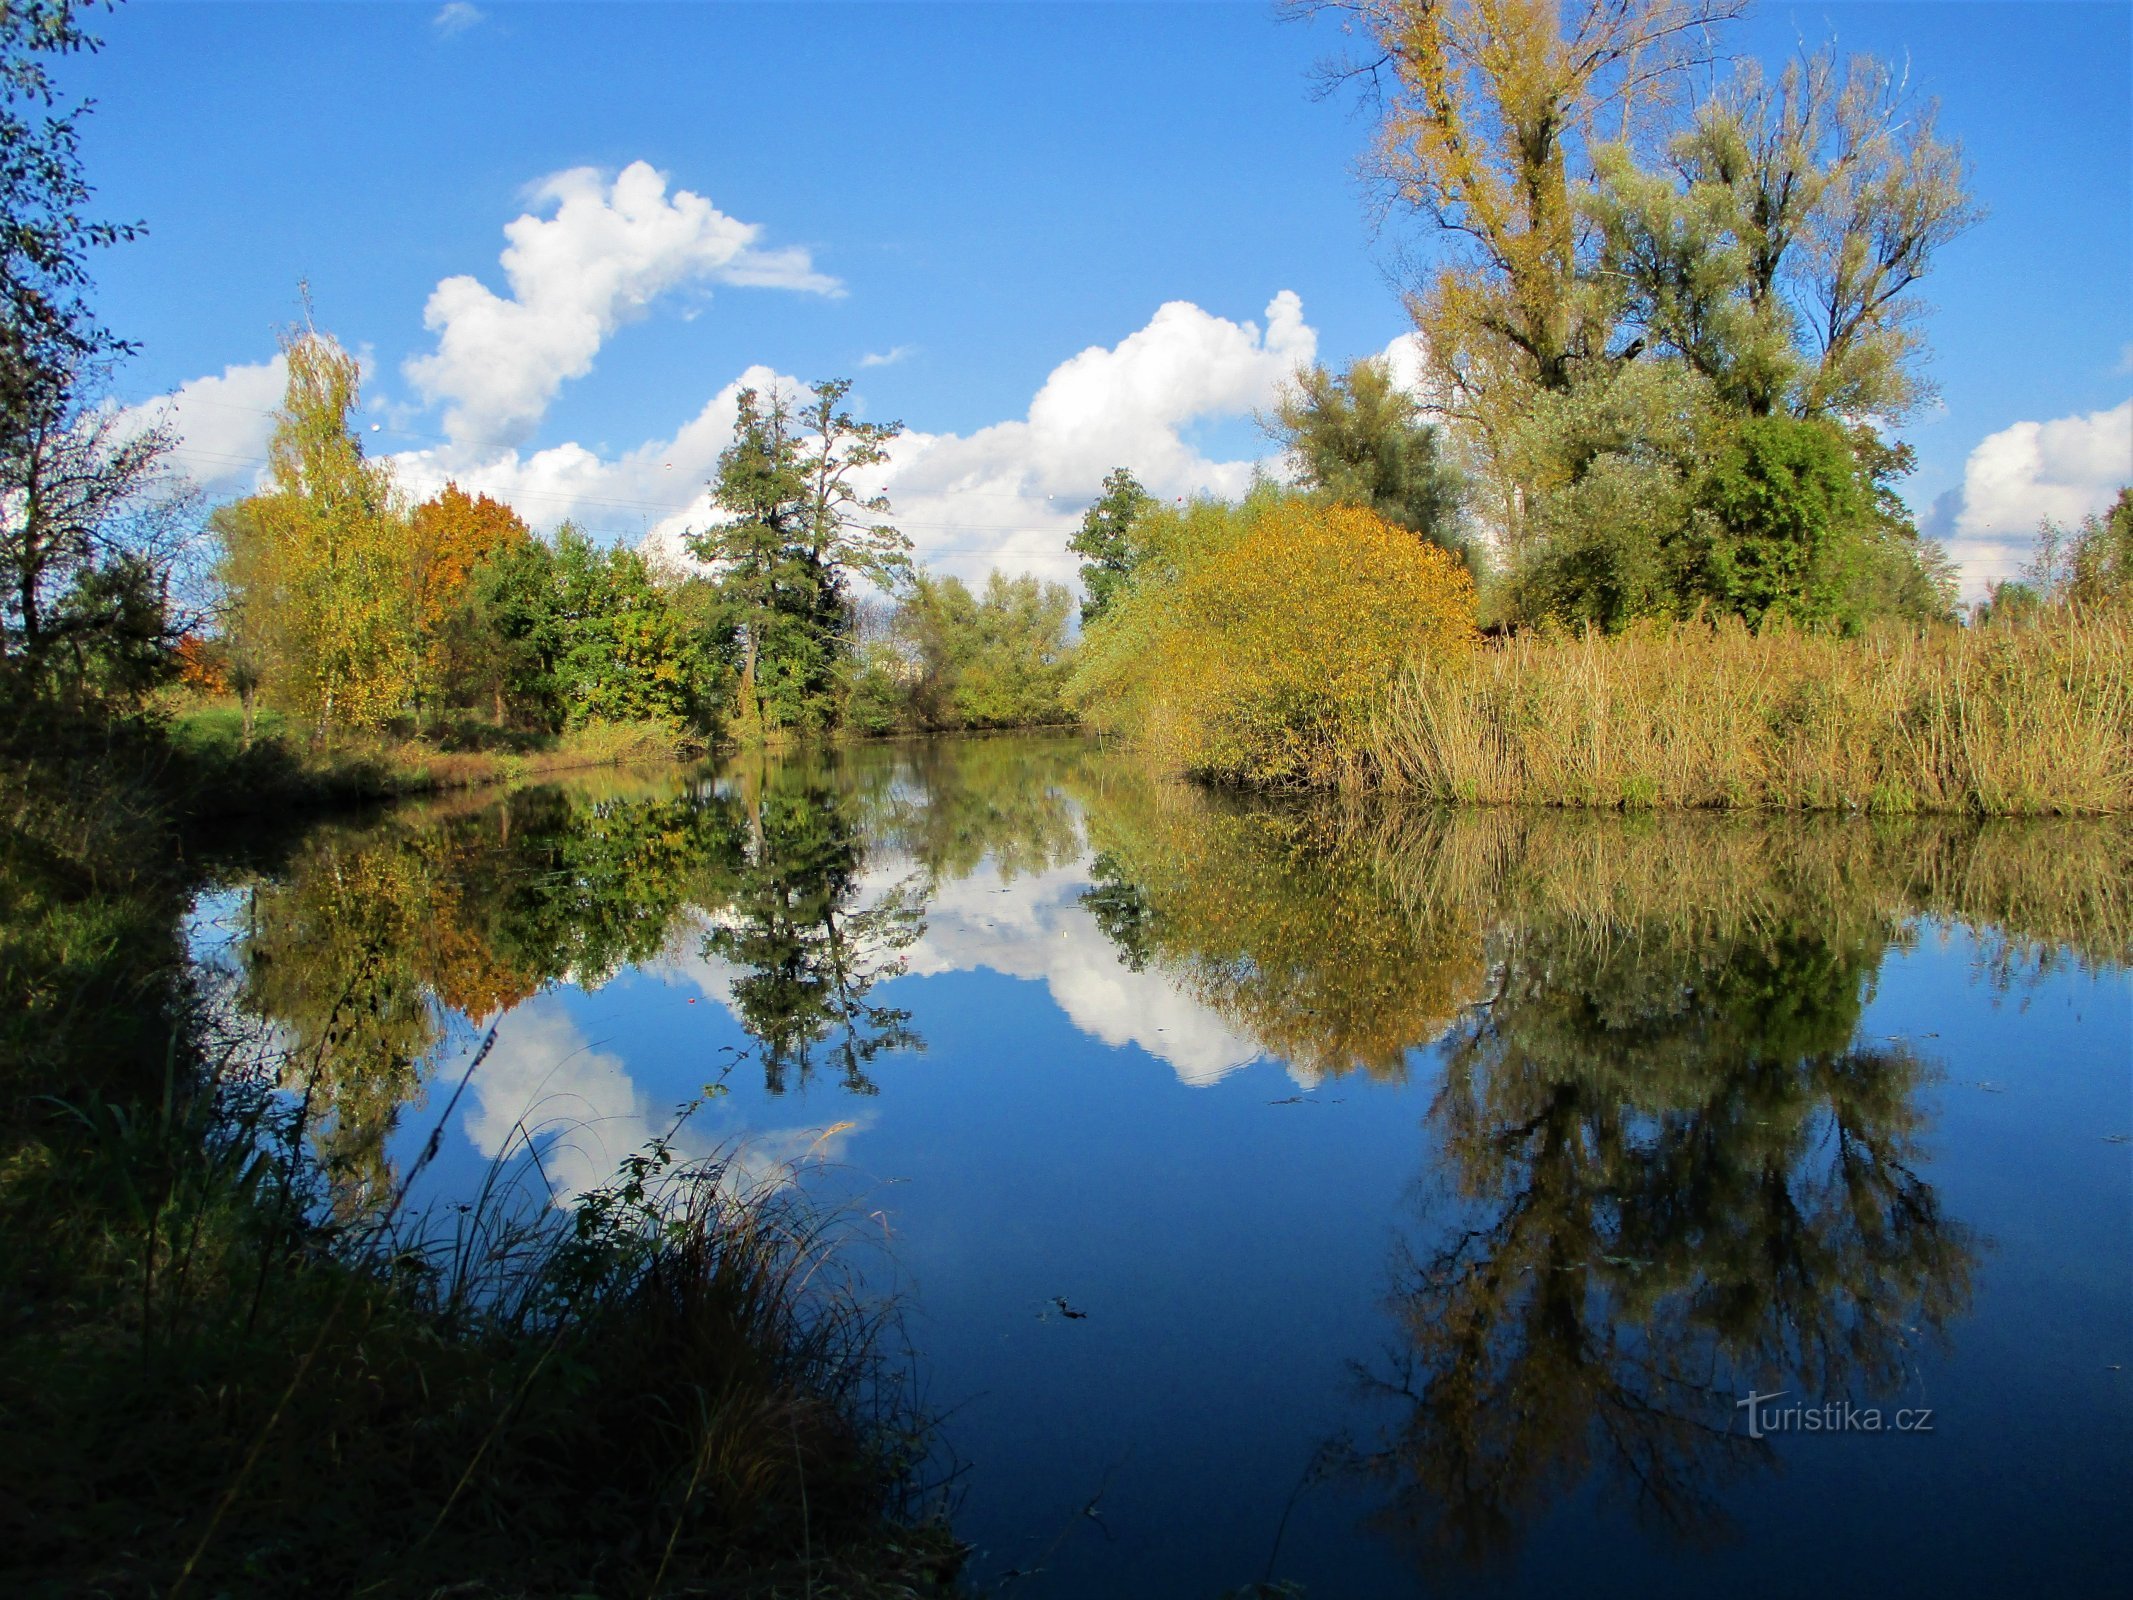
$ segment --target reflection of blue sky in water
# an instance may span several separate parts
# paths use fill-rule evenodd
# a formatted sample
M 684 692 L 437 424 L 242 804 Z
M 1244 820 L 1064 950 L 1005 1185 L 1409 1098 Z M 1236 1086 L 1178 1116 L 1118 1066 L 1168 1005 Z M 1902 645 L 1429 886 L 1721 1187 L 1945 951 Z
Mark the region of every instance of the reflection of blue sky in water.
M 1315 1087 L 1162 970 L 1192 934 L 1157 901 L 1148 968 L 1133 972 L 1082 899 L 1094 864 L 1083 842 L 1059 828 L 1042 871 L 939 867 L 921 933 L 869 999 L 907 1012 L 923 1048 L 885 1051 L 865 1067 L 878 1094 L 855 1093 L 833 1062 L 790 1072 L 772 1094 L 735 997 L 743 969 L 703 954 L 707 928 L 738 930 L 743 909 L 683 913 L 658 953 L 589 988 L 566 975 L 504 1012 L 423 1188 L 432 1202 L 469 1196 L 524 1126 L 559 1198 L 606 1181 L 712 1081 L 723 1083 L 676 1138 L 683 1158 L 730 1157 L 735 1183 L 804 1183 L 855 1225 L 864 1276 L 890 1272 L 946 1446 L 971 1468 L 957 1529 L 977 1544 L 976 1577 L 1047 1567 L 1018 1597 L 1215 1595 L 1259 1576 L 1287 1510 L 1277 1574 L 1322 1597 L 1414 1594 L 1416 1556 L 1367 1523 L 1383 1485 L 1306 1473 L 1329 1437 L 1379 1438 L 1388 1408 L 1360 1393 L 1356 1375 L 1406 1338 L 1387 1262 L 1393 1240 L 1462 1218 L 1461 1208 L 1419 1204 L 1466 1170 L 1525 1186 L 1523 1161 L 1489 1166 L 1503 1130 L 1563 1094 L 1598 1112 L 1625 1103 L 1623 1173 L 1567 1141 L 1589 1182 L 1531 1189 L 1519 1213 L 1624 1205 L 1639 1152 L 1703 1128 L 1729 1153 L 1704 1179 L 1758 1169 L 1761 1105 L 1729 1110 L 1754 1081 L 1745 1041 L 1778 1039 L 1777 1058 L 1907 1038 L 1939 1069 L 1916 1093 L 1925 1128 L 1916 1168 L 1950 1218 L 1982 1237 L 1975 1297 L 1947 1350 L 1920 1343 L 1902 1381 L 1948 1418 L 1949 1433 L 1923 1447 L 1856 1438 L 1784 1441 L 1782 1466 L 1725 1493 L 1741 1541 L 1709 1549 L 1654 1532 L 1600 1463 L 1523 1514 L 1516 1566 L 1475 1583 L 1482 1594 L 1557 1594 L 1569 1583 L 1646 1596 L 1771 1591 L 1770 1541 L 1802 1526 L 1819 1530 L 1813 1548 L 1788 1547 L 1781 1590 L 1881 1595 L 1894 1571 L 1941 1592 L 2019 1592 L 2017 1565 L 2041 1549 L 2077 1579 L 2129 1552 L 2102 1514 L 2133 1420 L 2108 1363 L 2128 1364 L 2124 1147 L 2130 1006 L 2126 973 L 2059 969 L 1997 992 L 1986 935 L 1928 920 L 1913 941 L 1832 946 L 1812 923 L 1712 945 L 1693 967 L 1661 940 L 1641 956 L 1585 946 L 1538 920 L 1492 955 L 1492 980 L 1525 960 L 1523 1043 L 1467 1082 L 1490 1121 L 1465 1153 L 1453 1148 L 1454 1041 L 1418 1045 L 1405 1075 L 1356 1072 Z M 1596 1348 L 1646 1349 L 1634 1292 L 1653 1279 L 1563 1232 L 1571 1259 L 1554 1281 L 1591 1287 L 1612 1270 L 1622 1321 L 1589 1328 Z M 393 1137 L 397 1161 L 418 1153 L 483 1030 L 457 1021 Z M 925 870 L 920 855 L 875 844 L 844 903 L 855 917 Z M 1724 1228 L 1676 1244 L 1725 1269 Z M 1663 1171 L 1644 1183 L 1647 1215 L 1667 1212 L 1673 1192 Z M 1837 1034 L 1786 1035 L 1785 1015 L 1834 1018 Z M 1383 993 L 1428 993 L 1429 973 L 1403 966 Z M 1595 846 L 1629 848 L 1635 828 L 1593 822 Z M 1812 1203 L 1806 1168 L 1783 1175 L 1790 1201 Z M 1793 1011 L 1756 985 L 1757 962 L 1771 967 Z M 1520 1411 L 1514 1394 L 1479 1408 L 1482 1423 Z M 1819 1166 L 1827 1118 L 1806 1126 Z M 2052 1463 L 2046 1472 L 1999 1472 L 2007 1461 Z
M 1170 1066 L 1184 1084 L 1209 1085 L 1262 1054 L 1256 1045 L 1154 968 L 1131 972 L 1079 899 L 1089 883 L 1086 856 L 1069 865 L 1004 879 L 990 859 L 968 876 L 939 883 L 925 903 L 926 932 L 906 953 L 908 974 L 915 977 L 984 970 L 1044 984 L 1054 1005 L 1083 1033 L 1112 1047 L 1133 1046 Z M 702 996 L 730 1009 L 735 968 L 699 954 L 700 934 L 690 930 L 675 940 L 665 963 L 645 970 L 693 984 Z M 885 854 L 870 862 L 862 878 L 861 904 L 909 878 L 916 864 Z
M 803 1159 L 837 1160 L 851 1134 L 866 1123 L 864 1113 L 839 1120 L 847 1124 L 833 1132 L 816 1127 L 736 1129 L 721 1100 L 709 1100 L 676 1128 L 679 1103 L 653 1097 L 636 1084 L 622 1055 L 589 1041 L 562 996 L 551 992 L 524 1002 L 496 1020 L 496 1045 L 471 1082 L 461 1129 L 479 1153 L 492 1162 L 532 1142 L 556 1199 L 564 1203 L 610 1180 L 626 1157 L 671 1134 L 674 1153 L 683 1160 L 725 1159 L 729 1181 L 744 1190 L 786 1181 Z
M 1058 1012 L 1084 1035 L 1111 1048 L 1131 1048 L 1168 1066 L 1182 1085 L 1210 1086 L 1262 1055 L 1257 1046 L 1154 968 L 1130 971 L 1080 900 L 1088 881 L 1086 858 L 1067 866 L 1004 878 L 989 859 L 968 876 L 939 883 L 926 906 L 926 932 L 908 951 L 908 980 L 982 971 L 1042 985 Z M 521 1003 L 496 1020 L 497 1044 L 470 1086 L 461 1129 L 484 1159 L 496 1160 L 530 1135 L 558 1200 L 567 1200 L 611 1178 L 619 1162 L 672 1128 L 679 1100 L 639 1085 L 625 1053 L 586 1032 L 584 992 L 568 985 Z M 834 1120 L 781 1127 L 773 1119 L 786 1100 L 753 1093 L 746 1056 L 738 1056 L 729 1098 L 712 1099 L 690 1116 L 673 1142 L 677 1155 L 698 1159 L 727 1154 L 737 1183 L 782 1180 L 803 1159 L 841 1161 L 873 1120 L 865 1100 L 823 1101 Z M 734 964 L 702 953 L 705 917 L 686 917 L 663 957 L 638 969 L 631 986 L 647 981 L 697 996 L 733 1018 Z M 870 863 L 861 881 L 861 904 L 909 878 L 915 864 L 886 854 Z M 615 1022 L 609 1006 L 594 1007 L 602 1025 Z

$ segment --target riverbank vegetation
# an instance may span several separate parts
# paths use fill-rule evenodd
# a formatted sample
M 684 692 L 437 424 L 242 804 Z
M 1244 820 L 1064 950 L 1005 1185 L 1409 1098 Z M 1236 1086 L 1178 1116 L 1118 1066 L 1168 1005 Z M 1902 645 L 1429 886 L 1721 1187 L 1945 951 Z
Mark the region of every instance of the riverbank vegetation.
M 841 1283 L 839 1214 L 815 1209 L 804 1168 L 765 1174 L 668 1134 L 559 1198 L 507 1163 L 470 1210 L 431 1206 L 416 1189 L 426 1153 L 395 1169 L 381 1141 L 437 1075 L 438 1117 L 483 1050 L 479 1031 L 442 1032 L 442 995 L 484 1016 L 549 980 L 655 950 L 668 922 L 644 897 L 689 855 L 663 811 L 576 833 L 579 855 L 560 859 L 523 807 L 512 892 L 523 924 L 498 940 L 494 906 L 462 897 L 483 862 L 477 832 L 449 861 L 314 840 L 295 859 L 271 826 L 234 838 L 174 817 L 158 730 L 112 722 L 92 748 L 4 750 L 10 777 L 0 821 L 0 987 L 16 999 L 0 1035 L 0 1412 L 14 1447 L 0 1471 L 0 1563 L 12 1593 L 218 1593 L 737 1594 L 942 1592 L 960 1554 L 910 1488 L 925 1443 L 882 1304 Z M 187 916 L 205 882 L 269 882 L 235 973 L 194 965 Z
M 1728 0 L 1646 0 L 1596 11 L 1360 0 L 1329 5 L 1360 41 L 1376 126 L 1368 159 L 1390 202 L 1428 227 L 1442 248 L 1406 286 L 1417 335 L 1396 374 L 1389 357 L 1301 373 L 1270 419 L 1292 480 L 1237 507 L 1173 511 L 1107 492 L 1100 527 L 1085 532 L 1086 638 L 1070 694 L 1093 724 L 1141 744 L 1160 765 L 1220 783 L 1409 787 L 1435 799 L 1574 805 L 2114 812 L 2133 808 L 2133 706 L 2125 670 L 2133 493 L 2070 533 L 2047 527 L 2031 577 L 1997 589 L 1963 627 L 1948 559 L 1916 526 L 1895 490 L 1915 461 L 1896 429 L 1931 399 L 1918 288 L 1944 247 L 1978 220 L 1962 153 L 1886 63 L 1808 51 L 1773 74 L 1750 62 L 1696 98 L 1703 49 L 1742 8 Z M 1447 609 L 1393 580 L 1385 531 L 1402 530 L 1417 561 L 1449 551 L 1475 576 L 1472 596 Z M 1335 506 L 1375 513 L 1374 533 L 1271 540 L 1180 531 L 1327 525 Z
M 1447 663 L 1408 667 L 1385 697 L 1365 743 L 1378 782 L 1442 801 L 1648 808 L 1658 806 L 1969 812 L 1992 815 L 2133 811 L 2133 611 L 2093 615 L 2053 614 L 2025 627 L 1878 631 L 1856 640 L 1780 626 L 1755 633 L 1742 624 L 1650 624 L 1614 636 L 1520 637 Z

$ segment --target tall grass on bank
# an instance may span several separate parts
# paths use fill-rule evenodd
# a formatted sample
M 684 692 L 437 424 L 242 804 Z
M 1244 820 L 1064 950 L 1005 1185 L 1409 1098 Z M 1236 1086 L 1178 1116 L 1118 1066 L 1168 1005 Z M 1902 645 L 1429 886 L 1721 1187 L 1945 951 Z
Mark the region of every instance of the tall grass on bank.
M 1958 629 L 1851 639 L 1778 630 L 1755 634 L 1738 625 L 1650 627 L 1615 636 L 1534 636 L 1409 670 L 1395 685 L 1370 731 L 1371 762 L 1384 785 L 1441 801 L 1612 807 L 1751 807 L 2009 815 L 2115 813 L 2133 809 L 2133 620 L 2122 613 L 2054 617 L 2031 626 Z
M 0 1214 L 14 1258 L 0 1276 L 11 1317 L 0 1403 L 15 1450 L 0 1471 L 0 1570 L 10 1594 L 571 1596 L 839 1594 L 892 1597 L 944 1593 L 961 1554 L 943 1527 L 918 1519 L 907 1495 L 923 1442 L 884 1338 L 884 1311 L 839 1276 L 837 1223 L 789 1184 L 733 1183 L 724 1161 L 680 1163 L 663 1140 L 626 1162 L 614 1181 L 557 1210 L 500 1185 L 467 1207 L 403 1216 L 399 1202 L 350 1216 L 329 1201 L 304 1150 L 306 1098 L 273 1092 L 279 1068 L 225 1073 L 211 1093 L 128 1107 L 95 1096 L 62 1103 L 47 1137 L 17 1148 L 0 1179 Z

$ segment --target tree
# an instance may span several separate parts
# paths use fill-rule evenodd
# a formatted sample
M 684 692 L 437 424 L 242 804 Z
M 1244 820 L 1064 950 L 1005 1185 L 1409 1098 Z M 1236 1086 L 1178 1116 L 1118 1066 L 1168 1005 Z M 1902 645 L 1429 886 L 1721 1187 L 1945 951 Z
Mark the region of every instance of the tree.
M 86 214 L 93 193 L 80 168 L 78 126 L 90 103 L 62 108 L 50 61 L 99 48 L 68 0 L 11 0 L 0 8 L 0 588 L 0 660 L 38 672 L 73 665 L 80 683 L 91 658 L 155 647 L 167 655 L 183 626 L 149 617 L 148 605 L 167 613 L 167 581 L 182 504 L 163 471 L 171 440 L 166 430 L 122 416 L 88 398 L 109 361 L 131 348 L 99 324 L 86 304 L 91 252 L 138 236 L 139 225 L 96 221 Z M 137 679 L 131 669 L 96 675 L 108 688 Z
M 692 555 L 719 568 L 719 585 L 731 608 L 742 656 L 739 677 L 740 721 L 750 738 L 783 728 L 823 727 L 834 715 L 837 668 L 849 652 L 850 586 L 856 577 L 886 589 L 909 570 L 909 540 L 886 521 L 889 501 L 860 487 L 867 474 L 884 463 L 901 425 L 863 423 L 837 408 L 851 386 L 845 379 L 813 384 L 813 403 L 798 414 L 783 394 L 744 390 L 738 398 L 735 442 L 720 456 L 713 500 L 731 519 L 686 536 Z
M 1707 30 L 1745 10 L 1745 0 L 1615 0 L 1570 6 L 1558 0 L 1300 0 L 1295 9 L 1345 11 L 1370 52 L 1344 71 L 1367 82 L 1380 112 L 1369 167 L 1392 199 L 1462 246 L 1409 288 L 1409 306 L 1452 403 L 1485 429 L 1515 412 L 1519 390 L 1568 388 L 1581 367 L 1621 358 L 1611 300 L 1589 272 L 1595 250 L 1582 205 L 1593 184 L 1593 149 L 1607 137 L 1631 138 L 1678 92 L 1686 68 L 1708 59 Z
M 552 730 L 561 721 L 555 666 L 561 644 L 554 550 L 541 539 L 505 543 L 488 554 L 470 573 L 467 589 L 453 624 L 454 693 L 488 701 L 495 721 Z
M 1902 417 L 1930 393 L 1918 371 L 1915 287 L 1939 250 L 1976 221 L 1960 149 L 1938 138 L 1933 104 L 1913 105 L 1886 63 L 1855 56 L 1841 72 L 1828 49 L 1789 63 L 1773 82 L 1752 62 L 1699 109 L 1693 124 L 1670 140 L 1664 170 L 1643 172 L 1623 144 L 1604 149 L 1592 209 L 1602 236 L 1599 272 L 1627 287 L 1623 318 L 1650 349 L 1680 357 L 1714 384 L 1723 401 L 1753 416 Z
M 501 550 L 530 540 L 530 530 L 511 508 L 483 494 L 469 495 L 450 481 L 441 492 L 414 508 L 409 518 L 410 610 L 417 641 L 418 699 L 443 695 L 463 670 L 459 659 L 473 645 L 463 625 L 470 582 L 477 567 Z
M 281 341 L 288 368 L 287 389 L 269 446 L 267 487 L 216 520 L 224 541 L 223 579 L 264 659 L 263 686 L 270 700 L 312 724 L 314 740 L 324 741 L 336 727 L 371 727 L 406 705 L 417 678 L 408 528 L 388 466 L 366 460 L 348 421 L 360 393 L 358 362 L 332 338 L 307 327 Z
M 570 522 L 557 530 L 553 568 L 557 616 L 553 670 L 555 695 L 567 724 L 654 719 L 682 725 L 696 711 L 698 674 L 685 624 L 640 551 L 620 547 L 600 548 Z
M 1063 698 L 1068 669 L 1067 625 L 1073 602 L 1068 589 L 1027 575 L 1011 578 L 994 570 L 982 594 L 975 596 L 959 578 L 919 574 L 896 615 L 893 631 L 916 665 L 909 696 L 918 723 L 926 728 L 990 728 L 1028 726 L 1072 720 Z
M 1272 430 L 1296 462 L 1300 482 L 1333 503 L 1362 506 L 1473 563 L 1460 523 L 1463 488 L 1457 471 L 1442 456 L 1437 430 L 1424 420 L 1420 401 L 1395 383 L 1389 365 L 1380 357 L 1355 362 L 1343 376 L 1316 365 L 1301 371 L 1279 399 Z
M 1068 549 L 1086 558 L 1079 568 L 1085 596 L 1079 611 L 1084 627 L 1104 615 L 1131 577 L 1138 554 L 1133 535 L 1135 524 L 1156 504 L 1126 467 L 1118 467 L 1104 479 L 1102 495 L 1086 510 L 1079 530 L 1069 542 Z
M 1840 546 L 1861 538 L 1867 511 L 1856 468 L 1843 437 L 1833 427 L 1781 417 L 1757 417 L 1736 428 L 1698 486 L 1694 507 L 1702 515 L 1687 534 L 1682 590 L 1754 625 L 1775 614 L 1808 625 L 1836 622 L 1843 597 L 1837 585 Z
M 97 586 L 101 572 L 125 566 L 134 590 L 153 589 L 164 609 L 167 574 L 179 555 L 189 498 L 167 472 L 167 456 L 173 441 L 167 429 L 82 400 L 74 386 L 77 372 L 70 366 L 47 376 L 52 384 L 26 412 L 8 417 L 6 451 L 0 458 L 0 574 L 6 581 L 0 600 L 0 651 L 38 669 L 75 656 L 56 648 L 100 626 L 96 607 L 70 606 L 63 619 L 53 613 L 60 596 L 84 585 Z M 160 628 L 172 649 L 184 625 L 168 620 Z
M 2033 590 L 2042 600 L 2087 609 L 2124 605 L 2133 600 L 2133 487 L 2122 488 L 2108 511 L 2090 514 L 2071 532 L 2048 520 L 2040 528 L 2038 550 L 2026 574 Z
M 1779 416 L 1833 424 L 1854 440 L 1854 483 L 1871 510 L 1839 561 L 1860 602 L 1822 609 L 1849 626 L 1875 605 L 1912 617 L 1946 613 L 1944 563 L 1902 518 L 1885 517 L 1886 461 L 1863 429 L 1901 419 L 1926 396 L 1915 289 L 1940 250 L 1975 220 L 1961 154 L 1885 64 L 1818 52 L 1769 77 L 1751 63 L 1684 116 L 1687 68 L 1710 60 L 1709 30 L 1745 9 L 1739 0 L 1342 0 L 1371 52 L 1347 69 L 1375 90 L 1379 114 L 1371 165 L 1393 201 L 1417 213 L 1455 245 L 1412 285 L 1409 302 L 1429 363 L 1431 407 L 1447 416 L 1461 460 L 1476 470 L 1487 523 L 1511 569 L 1516 613 L 1615 624 L 1710 599 L 1666 553 L 1710 535 L 1748 561 L 1778 562 L 1781 551 L 1751 552 L 1755 527 L 1727 528 L 1687 529 L 1709 450 L 1736 449 L 1734 424 Z M 1652 366 L 1682 375 L 1651 381 Z
M 129 349 L 99 324 L 86 305 L 89 252 L 139 236 L 141 226 L 92 220 L 84 214 L 93 192 L 83 175 L 78 150 L 78 120 L 92 108 L 88 101 L 62 111 L 47 59 L 95 51 L 101 42 L 82 28 L 76 13 L 88 9 L 74 0 L 11 0 L 0 8 L 0 457 L 15 454 L 19 425 L 55 426 L 84 369 Z

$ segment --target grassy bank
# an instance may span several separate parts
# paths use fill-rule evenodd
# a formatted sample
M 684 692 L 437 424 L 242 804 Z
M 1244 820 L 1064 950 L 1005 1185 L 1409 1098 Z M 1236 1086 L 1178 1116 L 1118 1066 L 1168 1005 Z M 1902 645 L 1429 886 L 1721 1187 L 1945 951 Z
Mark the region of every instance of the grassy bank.
M 1369 738 L 1371 765 L 1383 785 L 1446 801 L 1616 807 L 1747 807 L 2000 815 L 2114 813 L 2133 809 L 2133 622 L 2124 615 L 2059 616 L 2028 627 L 1956 628 L 1855 639 L 1778 630 L 1757 634 L 1738 626 L 1649 628 L 1614 636 L 1526 637 L 1404 674 L 1390 687 Z
M 374 1026 L 360 974 L 350 976 L 314 1050 L 241 1023 L 188 964 L 183 918 L 219 847 L 185 823 L 186 810 L 238 768 L 173 746 L 153 721 L 21 721 L 0 734 L 0 988 L 18 1000 L 0 1020 L 0 1434 L 0 1589 L 23 1595 L 912 1595 L 944 1592 L 959 1551 L 910 1498 L 919 1437 L 880 1309 L 837 1285 L 837 1223 L 812 1211 L 801 1187 L 737 1189 L 717 1163 L 687 1167 L 656 1147 L 567 1210 L 510 1198 L 419 1216 L 403 1200 L 406 1179 L 352 1203 L 313 1158 L 332 1042 Z M 239 844 L 252 868 L 274 870 L 273 829 L 251 828 Z M 442 1062 L 448 1089 L 474 1058 L 471 1044 Z
M 330 805 L 523 782 L 582 768 L 667 762 L 702 752 L 701 738 L 661 721 L 594 722 L 553 735 L 522 734 L 474 723 L 454 724 L 414 733 L 349 736 L 322 750 L 291 734 L 271 712 L 262 716 L 249 747 L 243 739 L 241 715 L 233 705 L 187 702 L 165 724 L 172 756 L 165 785 L 180 808 L 192 813 L 231 815 L 287 806 Z

